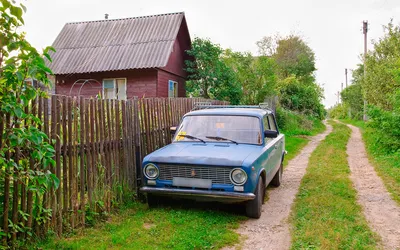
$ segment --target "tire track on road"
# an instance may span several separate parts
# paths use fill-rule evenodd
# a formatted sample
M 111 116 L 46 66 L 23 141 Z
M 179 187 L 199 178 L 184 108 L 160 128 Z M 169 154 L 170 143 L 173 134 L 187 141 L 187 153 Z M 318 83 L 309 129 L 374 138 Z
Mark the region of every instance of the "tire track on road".
M 382 244 L 385 249 L 400 249 L 400 207 L 391 198 L 382 181 L 376 172 L 374 168 L 369 162 L 359 128 L 350 125 L 346 125 L 352 129 L 352 134 L 347 146 L 348 162 L 350 167 L 351 175 L 350 177 L 358 194 L 357 197 L 358 203 L 362 206 L 364 214 L 370 226 L 382 239 Z
M 269 200 L 262 206 L 262 216 L 258 219 L 250 219 L 243 223 L 237 231 L 246 238 L 245 242 L 241 243 L 243 249 L 280 249 L 289 249 L 291 244 L 290 227 L 288 220 L 292 205 L 299 188 L 301 180 L 306 172 L 310 155 L 327 135 L 332 132 L 332 127 L 326 123 L 327 128 L 324 132 L 311 138 L 310 141 L 295 158 L 290 161 L 284 170 L 282 183 L 280 187 L 269 190 Z

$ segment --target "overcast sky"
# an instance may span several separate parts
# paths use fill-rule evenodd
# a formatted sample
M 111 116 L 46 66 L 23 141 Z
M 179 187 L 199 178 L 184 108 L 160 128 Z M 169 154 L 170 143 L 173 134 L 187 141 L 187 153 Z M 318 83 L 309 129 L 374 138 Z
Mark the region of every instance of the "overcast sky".
M 394 24 L 399 24 L 400 8 L 400 0 L 334 0 L 330 1 L 322 0 L 261 0 L 257 1 L 215 0 L 109 0 L 29 0 L 24 2 L 28 9 L 25 18 L 27 38 L 35 47 L 40 48 L 51 45 L 66 22 L 84 21 L 104 19 L 104 14 L 108 13 L 110 19 L 184 11 L 191 36 L 207 37 L 224 47 L 239 51 L 249 51 L 257 54 L 256 42 L 263 37 L 277 34 L 286 35 L 291 33 L 300 34 L 314 51 L 316 55 L 317 80 L 325 90 L 325 98 L 324 103 L 327 108 L 334 105 L 337 99 L 335 94 L 340 88 L 341 83 L 345 81 L 344 68 L 355 68 L 360 61 L 360 55 L 363 51 L 362 20 L 369 20 L 369 48 L 373 47 L 370 40 L 379 38 L 383 33 L 382 26 L 386 24 L 394 17 Z

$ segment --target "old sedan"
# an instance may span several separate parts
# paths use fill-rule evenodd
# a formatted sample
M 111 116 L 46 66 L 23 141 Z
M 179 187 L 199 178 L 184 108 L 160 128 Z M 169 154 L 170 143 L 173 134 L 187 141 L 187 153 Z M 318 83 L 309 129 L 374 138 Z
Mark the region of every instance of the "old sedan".
M 144 182 L 141 191 L 147 193 L 149 206 L 154 204 L 159 196 L 174 196 L 195 199 L 215 200 L 223 202 L 245 202 L 247 217 L 259 218 L 261 214 L 261 208 L 264 198 L 267 185 L 279 186 L 281 182 L 283 169 L 282 164 L 285 152 L 284 135 L 279 132 L 273 112 L 260 106 L 210 106 L 205 108 L 187 113 L 176 130 L 172 143 L 148 155 L 144 158 L 142 166 Z

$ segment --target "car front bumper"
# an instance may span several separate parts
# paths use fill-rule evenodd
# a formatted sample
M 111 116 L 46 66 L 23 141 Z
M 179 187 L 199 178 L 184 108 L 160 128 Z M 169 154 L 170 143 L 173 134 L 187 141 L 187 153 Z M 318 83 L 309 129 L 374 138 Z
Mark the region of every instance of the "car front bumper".
M 238 202 L 252 200 L 256 197 L 253 193 L 224 192 L 222 191 L 212 191 L 204 190 L 188 189 L 168 188 L 164 188 L 144 186 L 145 187 L 140 188 L 140 192 L 149 193 L 157 195 L 168 196 L 174 196 L 191 199 L 207 200 L 211 200 L 225 202 Z

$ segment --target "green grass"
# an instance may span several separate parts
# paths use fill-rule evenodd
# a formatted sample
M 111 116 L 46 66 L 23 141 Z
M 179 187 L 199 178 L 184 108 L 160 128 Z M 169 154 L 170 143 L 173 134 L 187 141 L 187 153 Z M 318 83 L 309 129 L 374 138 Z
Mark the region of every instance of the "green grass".
M 290 219 L 293 226 L 292 231 L 292 249 L 312 249 L 316 248 L 327 249 L 376 249 L 377 236 L 370 230 L 365 219 L 362 214 L 361 208 L 356 201 L 356 193 L 349 178 L 350 172 L 347 161 L 346 146 L 351 132 L 349 128 L 344 125 L 335 123 L 333 132 L 325 138 L 312 154 L 308 165 L 307 172 L 303 178 L 295 202 Z
M 384 149 L 380 147 L 380 143 L 377 143 L 379 135 L 375 132 L 373 128 L 368 127 L 363 121 L 343 120 L 343 122 L 348 123 L 361 128 L 363 139 L 365 143 L 370 163 L 374 166 L 378 174 L 382 179 L 387 189 L 391 194 L 394 200 L 400 205 L 400 152 L 396 154 L 388 154 Z
M 239 242 L 239 236 L 234 230 L 245 217 L 215 210 L 210 211 L 195 209 L 186 209 L 166 207 L 150 209 L 145 204 L 135 203 L 128 208 L 123 210 L 119 214 L 111 216 L 107 223 L 98 223 L 95 227 L 78 230 L 74 236 L 62 239 L 49 239 L 44 242 L 40 242 L 37 247 L 45 249 L 173 249 L 194 249 L 217 248 L 227 245 L 232 245 Z

